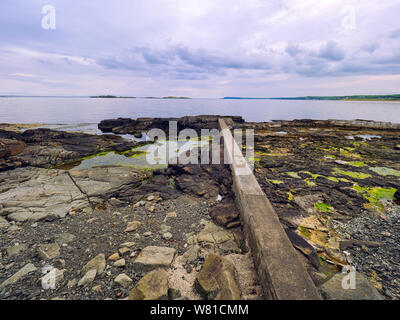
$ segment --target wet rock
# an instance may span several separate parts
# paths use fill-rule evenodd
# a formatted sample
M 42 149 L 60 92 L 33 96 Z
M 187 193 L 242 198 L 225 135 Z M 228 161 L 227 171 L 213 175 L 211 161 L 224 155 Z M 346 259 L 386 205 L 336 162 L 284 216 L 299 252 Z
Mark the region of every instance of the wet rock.
M 318 268 L 320 264 L 319 258 L 316 251 L 315 250 L 310 244 L 299 235 L 295 233 L 288 229 L 285 229 L 287 235 L 291 242 L 293 246 L 306 256 L 314 267 Z
M 166 268 L 170 267 L 175 255 L 176 250 L 174 248 L 164 247 L 148 246 L 141 251 L 136 258 L 133 263 L 133 267 L 137 270 L 142 271 L 147 271 L 152 270 L 158 268 Z
M 217 205 L 210 211 L 210 215 L 214 222 L 218 225 L 220 225 L 226 227 L 229 225 L 232 226 L 236 226 L 241 223 L 238 221 L 239 217 L 239 213 L 236 208 L 234 204 L 219 204 L 221 205 Z M 237 222 L 233 224 L 232 223 L 232 222 Z
M 0 290 L 9 286 L 23 279 L 31 273 L 37 270 L 37 269 L 33 264 L 29 263 L 28 263 L 16 273 L 12 276 L 0 284 Z
M 169 289 L 168 290 L 168 294 L 169 300 L 176 300 L 182 297 L 180 290 L 174 289 L 175 288 L 171 288 Z
M 82 269 L 80 273 L 82 274 L 86 274 L 89 271 L 94 269 L 95 271 L 96 269 L 97 274 L 102 274 L 105 269 L 106 265 L 105 255 L 104 254 L 100 254 L 98 255 L 87 263 Z
M 133 280 L 125 274 L 120 274 L 115 278 L 114 282 L 121 286 L 121 287 L 126 288 L 127 288 L 132 284 Z
M 128 300 L 168 300 L 168 276 L 167 272 L 161 269 L 157 269 L 145 275 L 136 285 L 130 292 Z
M 328 300 L 383 300 L 383 298 L 367 279 L 358 272 L 354 272 L 354 286 L 352 286 L 352 282 L 349 274 L 343 273 L 338 273 L 326 282 L 321 285 L 319 289 L 323 297 Z
M 58 244 L 56 243 L 52 243 L 48 244 L 43 244 L 38 246 L 37 251 L 39 257 L 44 260 L 48 260 L 53 259 L 59 256 L 60 254 L 60 248 Z
M 209 254 L 205 261 L 203 266 L 196 279 L 196 288 L 203 297 L 208 300 L 240 300 L 240 293 L 238 285 L 235 278 L 235 267 L 230 261 L 223 257 L 213 254 Z
M 96 269 L 90 269 L 90 270 L 86 272 L 84 276 L 79 280 L 78 285 L 78 286 L 83 287 L 88 285 L 93 282 L 95 278 L 97 273 Z

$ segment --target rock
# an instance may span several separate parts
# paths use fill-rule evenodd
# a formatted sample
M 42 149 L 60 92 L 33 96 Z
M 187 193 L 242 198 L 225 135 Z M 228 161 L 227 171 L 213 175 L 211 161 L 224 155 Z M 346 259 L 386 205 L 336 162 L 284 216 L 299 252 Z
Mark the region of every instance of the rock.
M 155 199 L 154 195 L 151 195 L 147 197 L 147 201 L 153 201 Z
M 37 252 L 40 258 L 44 260 L 48 260 L 53 259 L 59 256 L 60 254 L 60 248 L 58 244 L 56 243 L 51 243 L 49 244 L 43 244 L 38 246 Z
M 176 250 L 174 248 L 164 247 L 148 246 L 141 251 L 136 258 L 133 263 L 134 268 L 140 271 L 149 271 L 158 268 L 166 268 L 170 267 L 175 255 Z
M 336 249 L 326 248 L 325 250 L 327 255 L 335 262 L 337 262 L 341 264 L 345 265 L 349 264 L 347 262 L 346 255 L 341 252 L 341 251 Z
M 6 248 L 6 252 L 9 257 L 11 257 L 23 251 L 27 248 L 27 245 L 23 244 L 20 244 L 12 246 Z
M 102 274 L 105 269 L 106 265 L 105 255 L 104 254 L 100 254 L 98 255 L 87 263 L 82 269 L 80 273 L 82 274 L 86 274 L 88 271 L 93 269 L 96 270 L 97 274 Z
M 54 236 L 54 241 L 58 243 L 58 244 L 62 244 L 71 242 L 75 240 L 76 238 L 76 236 L 72 234 L 68 233 L 59 233 Z
M 190 263 L 194 262 L 198 259 L 198 255 L 200 248 L 200 246 L 196 244 L 191 247 L 184 253 L 182 257 L 182 261 L 185 263 Z
M 142 234 L 144 235 L 142 236 L 149 237 L 152 235 L 152 232 L 149 231 Z
M 238 285 L 235 278 L 235 267 L 230 261 L 223 257 L 213 254 L 209 254 L 205 261 L 203 266 L 196 278 L 196 288 L 203 297 L 208 300 L 240 300 L 240 293 Z
M 114 282 L 118 284 L 122 287 L 125 288 L 127 288 L 132 284 L 133 280 L 125 274 L 120 274 L 115 278 Z
M 169 211 L 166 215 L 166 216 L 165 220 L 169 218 L 175 218 L 177 217 L 177 213 L 174 211 L 170 212 Z
M 319 288 L 321 294 L 325 299 L 330 300 L 383 300 L 383 297 L 379 293 L 366 278 L 359 273 L 354 271 L 354 289 L 351 288 L 351 284 L 350 278 L 351 274 L 342 273 L 338 273 L 326 282 L 322 284 Z M 342 281 L 345 285 L 350 286 L 348 289 L 343 288 Z
M 0 284 L 0 290 L 9 286 L 23 279 L 29 274 L 37 270 L 37 269 L 33 264 L 29 263 L 22 268 L 12 276 Z
M 131 221 L 133 222 L 128 222 L 127 229 L 126 227 L 125 232 L 129 232 L 136 231 L 139 227 L 142 224 L 138 221 Z
M 75 279 L 71 279 L 73 280 L 68 281 L 67 286 L 67 288 L 71 288 L 75 286 L 77 284 L 77 280 Z
M 130 292 L 128 300 L 168 300 L 168 276 L 167 272 L 161 269 L 157 269 L 145 275 L 136 285 Z
M 130 248 L 134 247 L 135 243 L 133 242 L 127 242 L 120 244 L 120 247 L 125 247 Z
M 146 202 L 144 201 L 139 201 L 133 206 L 136 208 L 137 208 L 141 206 L 145 206 Z
M 318 257 L 317 253 L 313 247 L 305 240 L 299 235 L 289 229 L 285 229 L 286 233 L 292 244 L 292 245 L 308 258 L 308 259 L 313 266 L 318 269 L 320 265 L 319 257 Z
M 93 291 L 96 293 L 101 294 L 103 293 L 101 285 L 97 285 L 93 287 L 92 290 Z
M 119 252 L 121 255 L 122 256 L 127 253 L 130 252 L 130 248 L 124 247 L 123 247 L 119 249 Z
M 394 197 L 395 201 L 400 202 L 400 188 L 395 192 Z
M 168 294 L 169 300 L 174 300 L 178 299 L 182 297 L 180 290 L 172 288 L 171 288 L 169 289 L 168 290 Z
M 119 253 L 115 253 L 108 257 L 108 260 L 115 261 L 117 261 L 120 257 Z
M 4 229 L 9 227 L 10 223 L 4 218 L 0 216 L 0 230 L 4 228 Z
M 41 278 L 41 282 L 43 290 L 44 289 L 51 289 L 53 290 L 57 288 L 57 285 L 61 283 L 64 279 L 64 271 L 66 270 L 60 270 L 56 268 L 53 268 L 45 275 Z
M 117 260 L 114 264 L 115 267 L 124 267 L 126 263 L 125 260 L 126 259 L 121 259 Z
M 8 139 L 0 138 L 0 158 L 6 158 L 4 157 L 14 156 L 18 154 L 25 148 L 26 144 L 22 141 L 12 139 Z
M 168 240 L 172 239 L 173 235 L 169 232 L 167 232 L 162 235 L 163 239 Z
M 210 211 L 210 215 L 214 222 L 218 225 L 224 226 L 227 227 L 227 225 L 235 226 L 241 223 L 238 221 L 239 217 L 239 213 L 234 204 L 218 204 Z M 235 220 L 236 223 L 232 224 Z
M 90 270 L 86 272 L 84 276 L 79 280 L 78 285 L 79 286 L 81 287 L 86 286 L 94 281 L 95 278 L 97 273 L 96 269 L 90 269 Z

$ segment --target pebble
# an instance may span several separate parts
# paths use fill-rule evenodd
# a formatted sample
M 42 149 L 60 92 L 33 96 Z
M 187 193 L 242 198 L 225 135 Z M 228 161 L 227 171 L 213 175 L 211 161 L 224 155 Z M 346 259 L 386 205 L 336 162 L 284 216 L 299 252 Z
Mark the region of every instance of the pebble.
M 172 239 L 173 235 L 169 232 L 167 232 L 162 235 L 162 236 L 165 240 L 169 240 Z
M 120 257 L 119 253 L 115 253 L 108 257 L 108 260 L 115 261 L 117 261 Z
M 121 259 L 117 260 L 114 264 L 114 266 L 119 267 L 124 267 L 126 263 L 125 260 L 126 259 Z
M 130 286 L 133 281 L 131 278 L 126 275 L 127 274 L 121 273 L 123 274 L 119 274 L 115 279 L 114 282 L 120 285 L 121 287 L 126 288 Z
M 79 286 L 86 286 L 94 281 L 95 278 L 97 273 L 96 269 L 91 269 L 79 280 L 78 285 Z

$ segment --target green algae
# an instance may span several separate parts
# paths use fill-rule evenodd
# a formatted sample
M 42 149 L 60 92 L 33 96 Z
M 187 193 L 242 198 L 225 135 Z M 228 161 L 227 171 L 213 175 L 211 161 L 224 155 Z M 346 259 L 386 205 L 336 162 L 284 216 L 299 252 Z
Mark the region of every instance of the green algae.
M 363 167 L 367 166 L 364 162 L 360 161 L 349 161 L 348 164 L 355 167 Z
M 382 203 L 381 205 L 380 200 L 386 199 L 390 200 L 394 200 L 394 195 L 397 190 L 398 189 L 393 188 L 371 187 L 362 187 L 355 183 L 352 188 L 352 189 L 356 191 L 369 201 L 369 203 L 377 208 L 377 209 L 382 211 L 384 209 Z
M 313 181 L 309 178 L 307 178 L 303 180 L 307 185 L 307 186 L 312 187 L 317 186 L 317 183 Z
M 392 175 L 395 176 L 400 177 L 400 171 L 391 168 L 381 167 L 370 167 L 369 170 L 373 171 L 378 174 L 384 176 Z
M 293 178 L 296 178 L 301 179 L 301 178 L 298 174 L 297 172 L 286 172 L 286 174 Z
M 255 154 L 263 156 L 278 157 L 286 156 L 286 154 L 281 153 L 277 153 L 269 152 L 271 153 L 259 152 L 255 152 Z
M 298 229 L 301 235 L 306 238 L 310 239 L 310 232 L 307 228 L 300 226 L 298 226 Z
M 349 147 L 340 148 L 338 147 L 330 147 L 328 148 L 321 148 L 321 150 L 331 153 L 338 154 L 346 158 L 351 158 L 360 159 L 363 157 L 357 153 L 353 152 L 355 151 L 355 148 Z
M 266 181 L 272 183 L 276 185 L 282 184 L 285 182 L 281 180 L 276 180 L 265 178 Z
M 313 178 L 311 179 L 317 179 L 319 177 L 323 177 L 322 175 L 318 174 L 314 174 L 308 171 L 299 171 L 301 172 L 309 175 Z
M 316 209 L 320 211 L 325 213 L 330 212 L 331 212 L 333 208 L 332 207 L 331 205 L 324 203 L 315 203 L 314 206 Z
M 291 201 L 294 199 L 294 195 L 293 194 L 291 191 L 285 193 L 288 195 L 288 200 Z
M 345 171 L 338 168 L 334 168 L 334 172 L 332 172 L 334 175 L 339 174 L 347 176 L 358 179 L 365 179 L 371 177 L 371 176 L 372 175 L 359 172 L 349 171 Z

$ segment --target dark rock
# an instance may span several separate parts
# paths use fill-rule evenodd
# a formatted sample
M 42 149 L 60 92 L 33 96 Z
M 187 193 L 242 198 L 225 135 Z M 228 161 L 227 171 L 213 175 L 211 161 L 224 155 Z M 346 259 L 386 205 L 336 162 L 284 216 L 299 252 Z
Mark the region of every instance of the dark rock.
M 293 246 L 306 256 L 314 267 L 318 269 L 319 265 L 320 267 L 320 262 L 317 253 L 313 247 L 305 240 L 299 235 L 295 233 L 289 229 L 285 229 L 286 233 L 288 237 L 292 243 Z
M 226 227 L 229 225 L 230 227 L 239 225 L 236 223 L 232 224 L 232 222 L 237 221 L 239 217 L 239 213 L 238 211 L 233 203 L 228 203 L 230 204 L 219 204 L 214 207 L 210 212 L 210 215 L 214 222 L 218 225 L 220 225 Z

